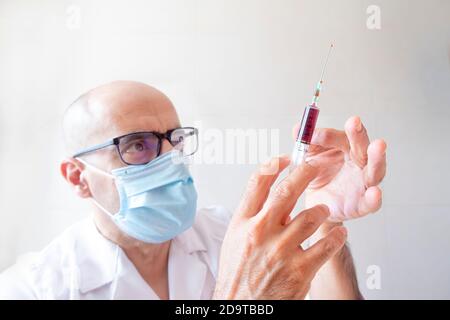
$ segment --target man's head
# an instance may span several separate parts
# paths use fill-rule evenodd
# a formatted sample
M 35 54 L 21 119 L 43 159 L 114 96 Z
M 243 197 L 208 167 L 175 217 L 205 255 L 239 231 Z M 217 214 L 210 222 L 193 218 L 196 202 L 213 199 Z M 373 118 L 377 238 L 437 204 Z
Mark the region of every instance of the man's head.
M 63 128 L 66 145 L 70 156 L 81 150 L 100 144 L 113 138 L 135 132 L 148 132 L 152 131 L 162 133 L 180 126 L 179 120 L 175 108 L 171 102 L 163 93 L 152 87 L 142 83 L 127 81 L 116 81 L 95 88 L 82 95 L 66 110 L 63 121 Z M 68 157 L 61 163 L 61 172 L 65 179 L 74 189 L 77 195 L 83 198 L 91 197 L 111 213 L 117 212 L 119 208 L 119 198 L 114 180 L 93 170 L 89 170 L 82 162 L 72 157 Z M 126 166 L 120 157 L 116 147 L 112 144 L 111 146 L 84 155 L 83 160 L 104 171 L 109 172 L 114 169 Z M 161 154 L 173 148 L 167 140 L 162 140 Z

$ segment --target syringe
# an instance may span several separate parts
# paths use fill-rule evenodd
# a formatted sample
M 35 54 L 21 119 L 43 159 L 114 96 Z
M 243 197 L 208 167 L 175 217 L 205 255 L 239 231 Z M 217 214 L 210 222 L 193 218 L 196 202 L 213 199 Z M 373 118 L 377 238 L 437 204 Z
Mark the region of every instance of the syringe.
M 313 98 L 311 104 L 306 107 L 304 111 L 303 116 L 292 155 L 291 160 L 291 165 L 296 166 L 300 164 L 304 161 L 310 145 L 313 135 L 318 117 L 319 113 L 318 102 L 319 97 L 322 87 L 324 74 L 333 45 L 331 44 L 324 64 L 319 82 L 317 84 Z

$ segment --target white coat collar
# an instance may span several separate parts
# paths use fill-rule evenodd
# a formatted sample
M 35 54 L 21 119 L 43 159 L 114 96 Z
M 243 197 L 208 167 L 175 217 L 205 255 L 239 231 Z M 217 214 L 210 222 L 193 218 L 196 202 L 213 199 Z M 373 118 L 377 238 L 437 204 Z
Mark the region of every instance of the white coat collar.
M 171 299 L 199 299 L 208 267 L 195 253 L 208 250 L 195 229 L 192 227 L 172 240 L 169 256 L 169 290 Z M 96 227 L 93 219 L 88 219 L 76 242 L 75 253 L 77 261 L 79 280 L 79 288 L 81 293 L 85 293 L 112 282 L 116 274 L 116 263 L 117 245 L 102 236 Z M 137 271 L 120 248 L 119 260 L 122 268 L 118 270 L 118 286 L 126 286 L 135 293 L 127 298 L 138 298 L 139 294 L 152 298 L 152 290 L 139 275 Z M 115 298 L 123 299 L 127 297 L 116 296 Z M 198 293 L 198 297 L 194 297 L 192 293 Z M 192 271 L 196 276 L 189 275 Z

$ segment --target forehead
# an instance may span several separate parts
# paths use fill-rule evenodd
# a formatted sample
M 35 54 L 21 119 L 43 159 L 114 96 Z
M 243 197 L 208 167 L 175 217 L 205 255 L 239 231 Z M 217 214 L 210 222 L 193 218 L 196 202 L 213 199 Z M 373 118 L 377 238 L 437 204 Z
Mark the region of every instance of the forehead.
M 127 134 L 132 132 L 145 131 L 150 131 L 165 132 L 180 125 L 175 109 L 169 99 L 161 93 L 147 90 L 118 90 L 113 92 L 106 92 L 95 97 L 90 103 L 95 130 L 94 135 L 96 140 L 100 142 L 103 140 Z

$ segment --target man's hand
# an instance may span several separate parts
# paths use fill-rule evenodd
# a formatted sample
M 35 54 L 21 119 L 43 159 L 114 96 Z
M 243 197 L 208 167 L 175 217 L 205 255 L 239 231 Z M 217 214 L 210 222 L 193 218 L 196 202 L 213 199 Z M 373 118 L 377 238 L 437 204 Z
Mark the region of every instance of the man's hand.
M 320 171 L 306 190 L 305 204 L 306 208 L 311 207 L 319 203 L 325 203 L 330 209 L 330 218 L 314 234 L 310 239 L 312 244 L 318 241 L 328 234 L 329 230 L 338 226 L 345 220 L 362 217 L 379 209 L 382 201 L 382 196 L 379 184 L 385 176 L 386 168 L 386 143 L 382 140 L 375 140 L 370 143 L 367 133 L 359 117 L 352 117 L 345 123 L 345 132 L 333 129 L 315 129 L 307 160 L 312 160 L 319 164 Z M 316 299 L 363 299 L 358 287 L 354 265 L 349 249 L 344 246 L 341 251 L 329 260 L 317 273 L 311 284 L 311 298 Z M 295 136 L 298 131 L 299 124 L 294 130 Z
M 375 140 L 370 143 L 367 132 L 359 117 L 352 117 L 345 123 L 345 132 L 333 129 L 319 129 L 315 130 L 307 160 L 313 159 L 321 170 L 306 191 L 305 204 L 307 208 L 319 204 L 326 204 L 330 210 L 329 222 L 339 222 L 364 216 L 377 210 L 381 207 L 382 195 L 379 184 L 385 176 L 386 168 L 386 143 L 382 140 Z M 295 133 L 299 130 L 297 125 L 293 132 Z
M 329 211 L 326 206 L 320 205 L 307 209 L 290 221 L 288 218 L 298 199 L 310 182 L 316 179 L 319 171 L 315 166 L 305 163 L 294 170 L 270 192 L 271 188 L 281 171 L 285 169 L 290 162 L 288 158 L 282 157 L 274 159 L 252 176 L 244 196 L 232 219 L 223 243 L 218 276 L 214 298 L 219 299 L 303 299 L 309 290 L 311 281 L 320 267 L 344 246 L 346 238 L 346 228 L 338 226 L 334 228 L 322 239 L 307 250 L 303 250 L 299 244 L 312 235 L 329 216 Z

